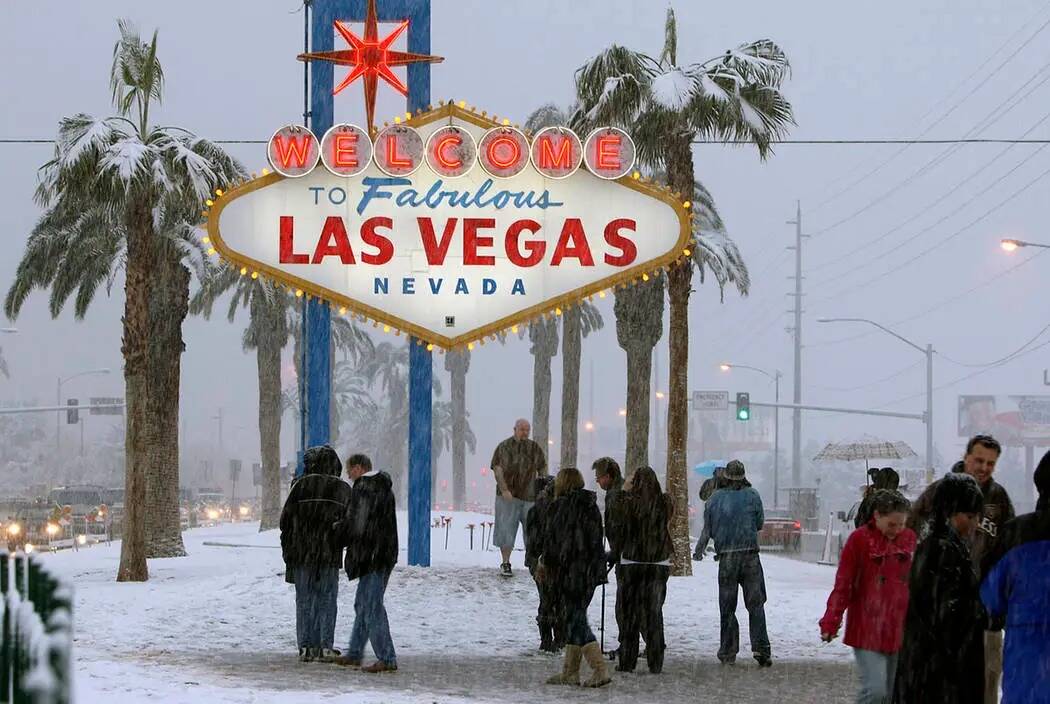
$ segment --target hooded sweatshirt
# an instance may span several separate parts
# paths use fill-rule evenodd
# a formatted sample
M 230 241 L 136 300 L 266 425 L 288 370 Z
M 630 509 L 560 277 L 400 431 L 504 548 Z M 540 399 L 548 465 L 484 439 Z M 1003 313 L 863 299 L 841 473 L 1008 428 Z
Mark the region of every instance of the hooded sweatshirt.
M 286 500 L 280 520 L 282 555 L 288 569 L 303 566 L 332 567 L 338 568 L 342 562 L 342 547 L 332 525 L 342 518 L 350 499 L 351 487 L 340 478 L 341 463 L 335 451 L 327 445 L 308 448 L 304 456 L 304 475 L 294 483 Z
M 349 580 L 353 580 L 368 573 L 391 571 L 397 562 L 399 546 L 397 530 L 395 500 L 390 476 L 384 472 L 373 470 L 354 481 L 345 517 L 337 528 L 342 544 L 346 546 L 345 568 Z

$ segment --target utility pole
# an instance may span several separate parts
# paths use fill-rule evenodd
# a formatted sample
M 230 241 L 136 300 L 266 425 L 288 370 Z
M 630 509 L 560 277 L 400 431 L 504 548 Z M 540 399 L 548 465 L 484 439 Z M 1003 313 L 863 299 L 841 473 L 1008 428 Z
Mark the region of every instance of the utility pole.
M 795 272 L 794 276 L 795 292 L 787 295 L 794 297 L 794 324 L 791 330 L 794 336 L 794 384 L 793 403 L 797 406 L 802 403 L 802 303 L 803 296 L 802 287 L 802 239 L 807 236 L 802 234 L 802 218 L 800 201 L 797 201 L 796 219 L 786 223 L 795 225 L 796 232 L 795 245 L 787 248 L 795 250 Z M 796 408 L 793 413 L 792 482 L 793 488 L 799 488 L 801 481 L 801 409 Z

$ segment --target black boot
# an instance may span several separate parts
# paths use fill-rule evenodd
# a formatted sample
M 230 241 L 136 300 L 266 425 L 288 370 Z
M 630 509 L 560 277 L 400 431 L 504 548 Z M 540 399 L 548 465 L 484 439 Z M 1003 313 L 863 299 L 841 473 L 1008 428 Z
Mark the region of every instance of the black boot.
M 566 629 L 564 623 L 559 621 L 554 624 L 552 628 L 553 632 L 553 644 L 554 652 L 560 651 L 565 647 L 567 639 Z
M 554 643 L 553 630 L 550 625 L 541 622 L 538 625 L 540 636 L 540 650 L 546 652 L 557 652 Z

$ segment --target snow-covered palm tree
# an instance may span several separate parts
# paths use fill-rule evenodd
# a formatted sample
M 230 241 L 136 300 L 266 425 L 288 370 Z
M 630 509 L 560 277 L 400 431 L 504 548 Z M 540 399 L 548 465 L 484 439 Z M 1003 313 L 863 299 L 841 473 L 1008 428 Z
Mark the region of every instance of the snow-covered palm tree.
M 0 375 L 2 375 L 6 378 L 9 378 L 9 371 L 6 360 L 4 357 L 2 348 L 0 348 Z
M 117 271 L 123 270 L 125 295 L 122 344 L 126 392 L 126 486 L 124 535 L 117 580 L 142 581 L 147 580 L 147 514 L 158 516 L 157 529 L 174 524 L 175 537 L 163 530 L 169 553 L 184 553 L 178 527 L 178 414 L 179 362 L 183 348 L 180 326 L 187 312 L 190 274 L 187 268 L 196 238 L 192 235 L 205 200 L 216 190 L 244 177 L 244 169 L 214 144 L 180 128 L 154 125 L 150 119 L 150 108 L 161 100 L 164 76 L 157 54 L 157 34 L 144 43 L 135 29 L 122 20 L 111 71 L 111 85 L 116 116 L 98 118 L 81 113 L 61 120 L 53 158 L 40 169 L 36 200 L 46 210 L 32 232 L 4 306 L 9 317 L 15 317 L 33 288 L 51 288 L 51 312 L 56 315 L 71 296 L 81 317 L 101 285 L 111 286 Z
M 753 142 L 764 160 L 770 153 L 772 144 L 793 124 L 792 107 L 779 90 L 790 69 L 786 56 L 778 45 L 766 39 L 742 45 L 700 64 L 679 65 L 676 23 L 673 10 L 668 9 L 664 46 L 659 59 L 614 44 L 579 69 L 576 76 L 577 99 L 580 105 L 578 121 L 593 124 L 615 124 L 627 128 L 633 136 L 642 165 L 665 170 L 667 184 L 685 201 L 695 189 L 692 143 L 697 138 Z M 694 268 L 711 267 L 717 261 L 728 263 L 728 257 L 717 257 L 719 237 L 693 242 L 690 256 L 669 270 L 667 285 L 670 306 L 669 337 L 670 363 L 667 484 L 675 503 L 675 519 L 672 529 L 676 550 L 674 574 L 689 574 L 686 454 L 688 419 L 688 302 Z M 728 278 L 731 269 L 722 267 Z

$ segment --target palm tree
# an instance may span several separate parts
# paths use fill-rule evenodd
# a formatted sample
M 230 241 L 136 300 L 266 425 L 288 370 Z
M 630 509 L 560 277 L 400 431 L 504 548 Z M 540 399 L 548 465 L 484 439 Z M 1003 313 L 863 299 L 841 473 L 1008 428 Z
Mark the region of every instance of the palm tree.
M 242 336 L 242 346 L 245 352 L 255 350 L 258 376 L 258 421 L 262 475 L 260 532 L 278 527 L 280 512 L 280 434 L 282 411 L 281 356 L 290 336 L 289 330 L 288 311 L 293 299 L 284 288 L 264 280 L 243 275 L 234 267 L 226 266 L 218 270 L 201 285 L 191 300 L 190 309 L 192 313 L 210 317 L 214 303 L 223 294 L 233 288 L 227 312 L 228 321 L 233 322 L 238 309 L 243 306 L 249 310 L 249 323 Z
M 9 378 L 9 371 L 6 360 L 3 355 L 3 351 L 0 347 L 0 372 L 5 378 Z
M 181 320 L 185 316 L 188 275 L 185 266 L 203 201 L 216 189 L 244 176 L 243 169 L 215 145 L 179 128 L 150 125 L 150 107 L 162 98 L 163 72 L 157 56 L 157 34 L 147 43 L 123 20 L 111 70 L 111 86 L 118 115 L 100 119 L 82 113 L 61 120 L 54 158 L 41 168 L 36 200 L 46 210 L 31 233 L 4 308 L 9 317 L 15 317 L 32 289 L 51 287 L 51 313 L 56 316 L 71 295 L 81 317 L 103 281 L 110 287 L 117 268 L 125 272 L 125 305 L 122 344 L 126 390 L 126 509 L 118 581 L 148 580 L 146 516 L 160 512 L 155 526 L 178 527 L 178 361 L 182 353 Z M 172 552 L 182 552 L 181 535 L 162 540 Z
M 532 432 L 533 439 L 540 445 L 546 456 L 549 450 L 550 400 L 552 388 L 551 361 L 558 351 L 558 325 L 556 317 L 543 316 L 529 323 L 528 332 L 530 343 L 530 351 L 534 358 L 533 383 L 533 409 Z M 523 328 L 520 334 L 524 335 Z
M 431 488 L 431 504 L 435 503 L 438 483 L 437 478 L 437 463 L 444 451 L 450 447 L 453 451 L 453 465 L 455 464 L 455 443 L 458 430 L 465 449 L 469 449 L 472 454 L 476 451 L 476 438 L 464 414 L 457 413 L 455 401 L 436 401 L 433 406 L 432 417 Z M 463 480 L 464 486 L 463 493 L 458 504 L 456 503 L 454 486 L 454 510 L 461 510 L 465 499 L 465 466 Z M 455 486 L 455 466 L 453 466 L 453 482 Z
M 462 348 L 457 350 L 450 350 L 445 356 L 444 368 L 450 373 L 451 387 L 451 419 L 452 425 L 450 443 L 452 458 L 452 470 L 453 506 L 455 510 L 463 510 L 466 497 L 466 476 L 465 459 L 467 440 L 465 433 L 467 427 L 466 414 L 466 376 L 470 366 L 471 354 L 468 349 Z M 476 450 L 472 442 L 471 453 Z M 436 436 L 433 442 L 437 443 Z
M 771 153 L 771 144 L 793 124 L 792 107 L 779 91 L 790 70 L 787 59 L 780 47 L 770 40 L 761 40 L 738 47 L 701 64 L 677 65 L 677 31 L 673 10 L 668 9 L 664 46 L 659 59 L 614 45 L 580 68 L 576 77 L 577 97 L 589 123 L 618 124 L 630 128 L 642 165 L 665 168 L 670 189 L 683 197 L 693 192 L 695 184 L 692 142 L 699 137 L 754 142 L 763 160 Z M 671 268 L 668 275 L 670 376 L 668 416 L 668 489 L 675 501 L 674 539 L 676 544 L 675 575 L 692 572 L 688 557 L 686 452 L 688 421 L 688 303 L 694 267 L 707 264 L 700 246 L 693 244 L 691 257 Z
M 599 309 L 587 300 L 565 310 L 563 315 L 562 344 L 562 362 L 563 366 L 561 420 L 561 467 L 576 467 L 578 459 L 579 398 L 582 339 L 602 328 L 604 324 Z

